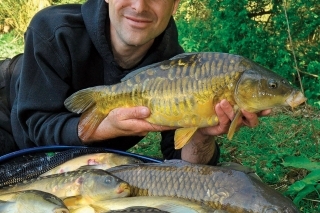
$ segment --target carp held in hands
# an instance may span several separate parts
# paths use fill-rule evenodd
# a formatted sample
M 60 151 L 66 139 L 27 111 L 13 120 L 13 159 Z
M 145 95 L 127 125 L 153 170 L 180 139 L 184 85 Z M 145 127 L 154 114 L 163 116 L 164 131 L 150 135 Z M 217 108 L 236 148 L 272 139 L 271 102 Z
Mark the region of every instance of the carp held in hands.
M 213 106 L 225 98 L 234 107 L 236 114 L 227 133 L 230 140 L 236 130 L 237 120 L 241 118 L 241 109 L 250 112 L 258 112 L 262 110 L 282 106 L 295 107 L 306 101 L 304 95 L 290 84 L 287 80 L 275 73 L 242 56 L 223 53 L 207 52 L 201 53 L 186 53 L 178 55 L 170 59 L 141 68 L 127 75 L 120 83 L 108 86 L 99 86 L 83 89 L 73 94 L 65 100 L 65 105 L 68 110 L 77 113 L 82 113 L 79 124 L 79 137 L 86 139 L 91 135 L 111 110 L 121 107 L 147 106 L 152 113 L 146 120 L 152 124 L 177 127 L 174 138 L 176 150 L 182 147 L 187 143 L 198 128 L 217 125 L 219 121 Z

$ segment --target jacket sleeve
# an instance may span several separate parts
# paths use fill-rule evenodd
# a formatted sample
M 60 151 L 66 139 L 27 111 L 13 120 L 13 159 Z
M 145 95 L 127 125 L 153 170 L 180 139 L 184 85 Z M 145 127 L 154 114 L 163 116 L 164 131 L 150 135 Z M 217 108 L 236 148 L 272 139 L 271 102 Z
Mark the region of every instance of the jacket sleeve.
M 79 116 L 67 111 L 64 106 L 64 101 L 68 96 L 71 90 L 71 76 L 72 64 L 71 53 L 68 47 L 68 37 L 64 37 L 50 30 L 46 23 L 42 23 L 44 14 L 40 14 L 34 20 L 29 27 L 25 35 L 25 48 L 20 77 L 16 103 L 18 123 L 24 132 L 20 133 L 15 132 L 14 134 L 24 134 L 24 140 L 31 144 L 25 146 L 60 145 L 82 145 L 77 133 L 77 127 L 79 120 Z M 43 31 L 39 31 L 39 26 L 42 26 Z M 21 141 L 16 142 L 21 144 Z
M 168 131 L 165 131 L 161 133 L 162 138 L 161 145 L 161 149 L 163 156 L 164 160 L 177 159 L 181 159 L 181 149 L 176 150 L 174 147 L 174 131 L 170 131 L 172 130 Z M 216 148 L 214 153 L 211 159 L 208 163 L 208 165 L 213 165 L 214 167 L 218 163 L 220 155 L 220 149 L 218 144 L 216 142 Z

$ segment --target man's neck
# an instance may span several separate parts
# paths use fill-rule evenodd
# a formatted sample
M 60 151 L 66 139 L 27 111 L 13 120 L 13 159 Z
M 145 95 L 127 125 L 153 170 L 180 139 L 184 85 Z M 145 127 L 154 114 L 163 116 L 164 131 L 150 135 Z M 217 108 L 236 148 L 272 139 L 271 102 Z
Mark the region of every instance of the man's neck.
M 114 36 L 113 37 L 111 32 L 111 39 L 112 49 L 115 61 L 119 64 L 118 65 L 124 69 L 129 69 L 133 67 L 139 63 L 146 54 L 152 45 L 154 41 L 153 39 L 149 42 L 143 45 L 138 46 L 128 45 L 123 42 L 124 41 L 118 40 L 116 39 L 119 37 Z

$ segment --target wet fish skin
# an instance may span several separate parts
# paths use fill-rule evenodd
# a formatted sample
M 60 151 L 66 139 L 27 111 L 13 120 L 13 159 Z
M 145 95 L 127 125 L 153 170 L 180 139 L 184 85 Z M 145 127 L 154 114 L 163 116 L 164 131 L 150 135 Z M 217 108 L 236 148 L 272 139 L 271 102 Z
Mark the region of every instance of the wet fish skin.
M 52 194 L 37 190 L 28 190 L 24 191 L 17 192 L 0 195 L 0 212 L 3 213 L 60 213 L 69 213 L 68 209 L 65 205 L 62 200 Z
M 82 166 L 89 165 L 94 165 L 95 168 L 105 170 L 114 166 L 122 165 L 126 164 L 143 163 L 140 160 L 132 157 L 117 154 L 113 153 L 96 153 L 92 154 L 89 154 L 77 157 L 62 164 L 56 167 L 41 175 L 41 176 L 45 176 L 54 174 L 58 174 L 60 173 L 73 171 L 77 169 Z
M 123 209 L 117 210 L 103 211 L 100 210 L 96 211 L 96 209 L 90 206 L 84 206 L 77 209 L 71 210 L 70 213 L 98 213 L 96 212 L 103 213 L 123 213 L 125 212 L 130 213 L 128 212 L 134 213 L 132 212 L 141 213 L 169 213 L 171 212 L 165 211 L 163 211 L 155 208 L 149 207 L 144 207 L 136 206 Z
M 108 171 L 126 181 L 131 185 L 131 196 L 167 196 L 183 198 L 193 201 L 203 203 L 212 207 L 212 208 L 224 210 L 231 213 L 298 213 L 299 211 L 294 205 L 292 201 L 259 180 L 243 172 L 226 168 L 192 164 L 182 161 L 177 161 L 171 160 L 164 163 L 156 164 L 149 163 L 136 165 L 129 165 L 114 167 L 108 170 Z
M 124 181 L 116 177 L 105 171 L 98 169 L 82 169 L 75 171 L 41 177 L 20 183 L 0 189 L 0 195 L 7 193 L 20 191 L 25 190 L 34 190 L 41 189 L 42 191 L 50 193 L 62 199 L 70 197 L 79 196 L 78 199 L 81 198 L 95 200 L 100 200 L 121 197 L 128 196 L 130 193 L 130 186 Z
M 135 210 L 139 213 L 139 207 L 152 208 L 156 208 L 157 210 L 169 212 L 173 213 L 181 213 L 179 212 L 188 213 L 228 213 L 225 211 L 219 210 L 208 207 L 209 206 L 199 204 L 185 199 L 172 197 L 156 196 L 140 196 L 138 197 L 128 197 L 113 199 L 112 202 L 110 200 L 98 201 L 92 204 L 91 207 L 100 211 L 105 212 L 121 211 L 122 209 L 126 209 L 130 208 L 131 210 Z M 74 209 L 81 210 L 75 206 L 68 206 L 72 213 Z
M 164 61 L 144 67 L 131 73 L 120 83 L 114 85 L 93 87 L 81 90 L 73 94 L 65 100 L 65 105 L 68 110 L 77 113 L 82 113 L 79 124 L 79 134 L 81 138 L 88 138 L 112 109 L 120 107 L 147 106 L 152 113 L 146 120 L 154 124 L 177 127 L 175 134 L 175 149 L 182 148 L 189 140 L 197 129 L 201 127 L 214 126 L 219 122 L 213 107 L 223 99 L 227 99 L 237 112 L 237 116 L 229 129 L 228 138 L 231 139 L 236 129 L 237 119 L 241 118 L 241 109 L 251 112 L 255 112 L 280 106 L 289 106 L 294 107 L 302 103 L 306 100 L 303 94 L 292 86 L 288 81 L 275 73 L 241 56 L 223 53 L 205 52 L 201 53 L 186 53 L 178 55 L 169 60 Z

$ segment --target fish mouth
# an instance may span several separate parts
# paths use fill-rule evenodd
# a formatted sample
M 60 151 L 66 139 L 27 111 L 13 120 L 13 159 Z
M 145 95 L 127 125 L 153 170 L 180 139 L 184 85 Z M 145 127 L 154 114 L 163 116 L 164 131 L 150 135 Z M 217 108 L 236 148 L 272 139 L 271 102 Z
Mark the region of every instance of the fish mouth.
M 293 108 L 299 105 L 307 100 L 307 98 L 301 93 L 303 92 L 297 91 L 293 91 L 290 95 L 286 100 L 286 103 Z
M 116 191 L 117 194 L 123 194 L 125 196 L 130 195 L 130 185 L 127 183 L 121 183 Z

